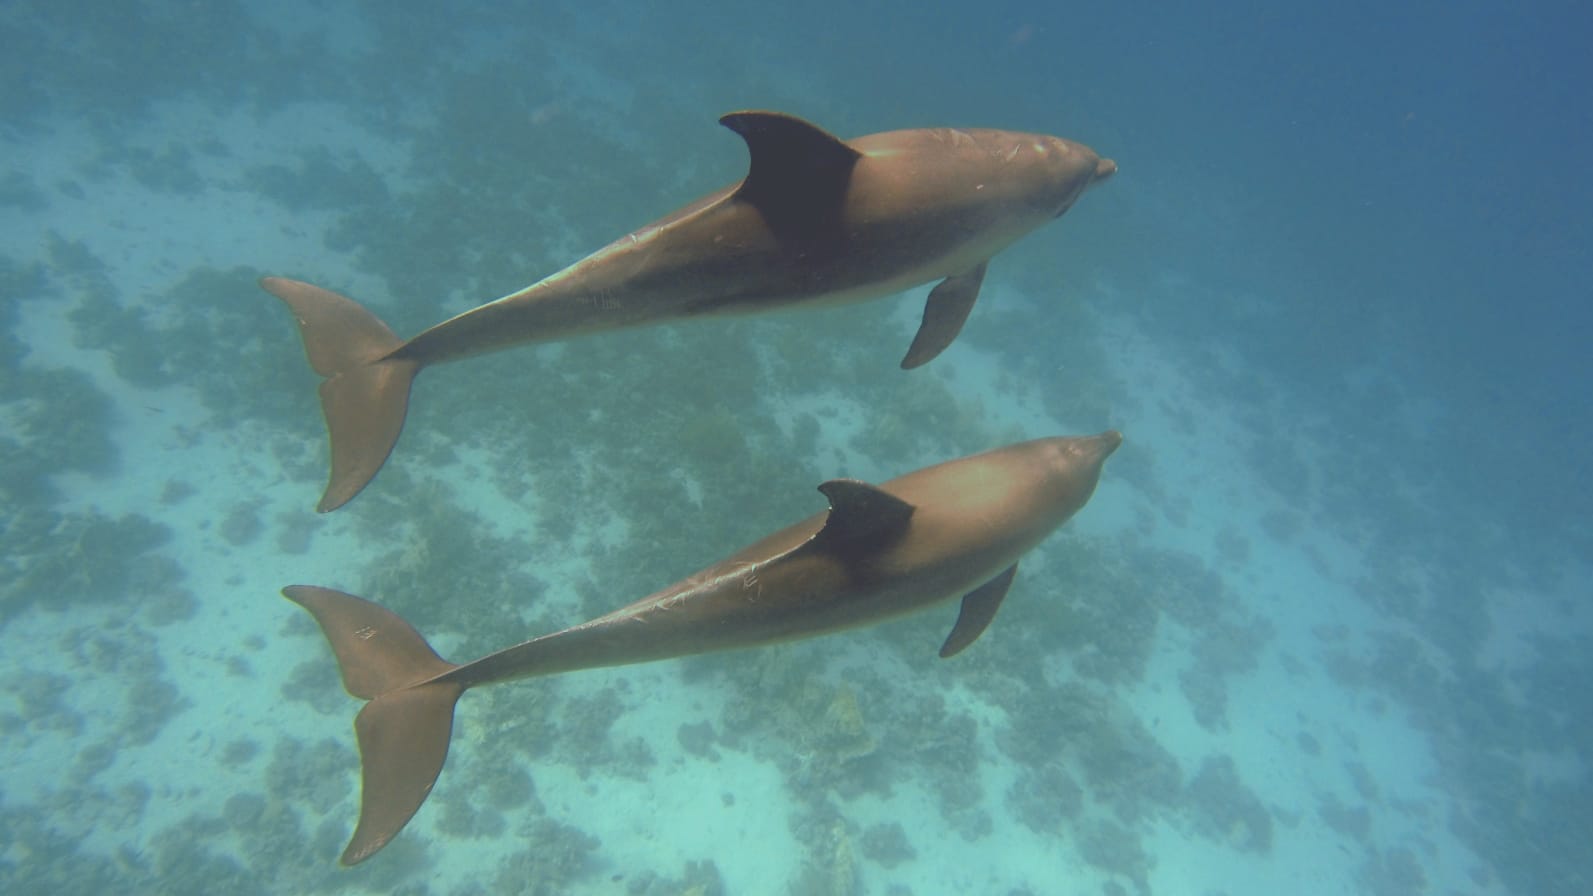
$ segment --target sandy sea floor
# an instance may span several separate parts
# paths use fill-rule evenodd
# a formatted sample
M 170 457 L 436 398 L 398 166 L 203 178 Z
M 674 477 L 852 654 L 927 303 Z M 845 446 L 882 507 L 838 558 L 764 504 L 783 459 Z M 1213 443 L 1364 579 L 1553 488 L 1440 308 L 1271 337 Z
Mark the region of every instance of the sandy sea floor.
M 1544 663 L 1539 651 L 1588 619 L 1573 603 L 1574 565 L 1547 571 L 1477 561 L 1461 594 L 1434 521 L 1451 513 L 1422 470 L 1386 469 L 1221 345 L 1192 349 L 1125 292 L 1147 281 L 1097 272 L 1054 297 L 1038 288 L 1052 270 L 1024 271 L 1092 228 L 1094 193 L 993 271 L 962 340 L 923 371 L 898 371 L 925 289 L 865 306 L 685 325 L 527 349 L 427 372 L 392 463 L 347 510 L 314 515 L 325 449 L 313 385 L 288 313 L 252 284 L 261 273 L 296 275 L 362 297 L 404 334 L 523 284 L 724 179 L 742 164 L 718 133 L 714 158 L 658 162 L 626 177 L 663 179 L 625 208 L 568 208 L 578 185 L 531 207 L 518 195 L 474 224 L 484 186 L 426 177 L 430 111 L 396 104 L 381 127 L 334 101 L 227 108 L 204 98 L 157 103 L 141 121 L 114 130 L 64 115 L 8 137 L 0 237 L 13 358 L 0 411 L 13 473 L 0 618 L 6 765 L 0 863 L 13 885 L 51 892 L 756 893 L 1506 893 L 1499 862 L 1530 862 L 1529 845 L 1479 851 L 1502 830 L 1531 831 L 1547 814 L 1531 806 L 1585 773 L 1562 739 L 1467 741 L 1473 728 L 1543 725 L 1531 696 L 1579 667 Z M 1111 428 L 1127 436 L 1089 507 L 1027 560 L 994 627 L 962 657 L 935 658 L 955 609 L 819 641 L 487 688 L 461 701 L 449 762 L 427 805 L 390 848 L 357 870 L 334 866 L 358 811 L 353 713 L 321 633 L 277 591 L 291 582 L 336 586 L 394 606 L 454 661 L 589 618 L 687 574 L 824 505 L 814 486 L 838 475 L 877 479 L 1022 438 Z M 512 115 L 583 132 L 616 128 L 630 99 L 580 65 L 562 62 L 562 103 Z M 1376 368 L 1351 372 L 1404 421 L 1390 439 L 1419 440 L 1424 403 Z M 1268 299 L 1213 295 L 1170 261 L 1158 284 L 1168 303 Z M 467 235 L 518 222 L 526 256 L 505 259 Z M 534 181 L 611 178 L 600 157 L 525 174 Z M 1499 826 L 1504 800 L 1523 800 L 1520 827 Z M 713 107 L 678 126 L 712 130 Z M 629 132 L 604 151 L 639 152 Z

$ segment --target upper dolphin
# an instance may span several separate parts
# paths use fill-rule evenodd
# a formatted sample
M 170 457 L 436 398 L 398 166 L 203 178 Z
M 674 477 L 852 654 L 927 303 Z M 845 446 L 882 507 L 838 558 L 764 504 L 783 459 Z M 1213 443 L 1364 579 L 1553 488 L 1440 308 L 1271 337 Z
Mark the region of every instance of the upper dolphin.
M 413 378 L 422 367 L 518 344 L 709 314 L 760 311 L 805 304 L 855 302 L 887 295 L 933 280 L 942 280 L 929 294 L 920 328 L 901 365 L 909 369 L 924 364 L 950 345 L 971 310 L 990 258 L 1022 236 L 1068 210 L 1085 189 L 1113 175 L 1117 165 L 1077 142 L 1049 136 L 996 130 L 939 128 L 890 131 L 844 141 L 801 119 L 779 113 L 744 110 L 719 119 L 747 142 L 751 162 L 746 176 L 524 289 L 465 312 L 404 341 L 369 311 L 347 297 L 300 281 L 268 276 L 260 284 L 288 305 L 299 322 L 311 365 L 325 380 L 319 388 L 331 442 L 331 474 L 318 511 L 335 510 L 362 490 L 385 462 L 401 430 Z

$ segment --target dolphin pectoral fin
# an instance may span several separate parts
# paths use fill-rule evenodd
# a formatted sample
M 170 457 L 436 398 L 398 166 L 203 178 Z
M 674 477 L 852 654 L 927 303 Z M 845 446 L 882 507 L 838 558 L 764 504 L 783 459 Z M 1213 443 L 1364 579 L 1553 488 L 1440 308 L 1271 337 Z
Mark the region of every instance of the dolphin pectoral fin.
M 325 378 L 319 389 L 331 446 L 331 470 L 326 488 L 317 508 L 321 513 L 336 509 L 359 493 L 379 471 L 392 451 L 404 423 L 411 384 L 421 365 L 412 360 L 392 358 L 391 354 L 404 344 L 381 320 L 350 298 L 305 282 L 269 276 L 260 280 L 261 286 L 287 304 L 298 322 L 312 369 Z
M 825 238 L 839 222 L 840 209 L 855 165 L 861 154 L 838 138 L 802 119 L 779 113 L 756 111 L 744 111 L 727 114 L 719 121 L 746 140 L 750 156 L 749 172 L 733 196 L 756 207 L 774 232 L 780 237 L 807 241 Z
M 289 586 L 282 593 L 311 612 L 331 644 L 349 693 L 370 701 L 357 716 L 355 726 L 362 767 L 361 809 L 358 824 L 340 860 L 347 866 L 361 862 L 380 850 L 408 823 L 429 794 L 446 760 L 455 704 L 465 686 L 443 677 L 458 667 L 438 657 L 421 635 L 399 616 L 369 601 L 335 590 L 311 586 Z
M 995 577 L 964 596 L 958 619 L 939 652 L 941 658 L 952 657 L 973 643 L 989 625 L 999 609 L 1015 575 L 1018 564 L 1014 564 Z
M 929 294 L 920 327 L 909 350 L 901 363 L 901 369 L 914 369 L 932 360 L 953 342 L 961 330 L 977 299 L 988 262 L 986 261 L 964 273 L 949 277 L 936 286 Z
M 830 501 L 830 510 L 824 526 L 803 546 L 845 554 L 849 554 L 878 548 L 903 534 L 914 511 L 914 506 L 877 487 L 858 480 L 836 479 L 820 484 L 819 489 Z

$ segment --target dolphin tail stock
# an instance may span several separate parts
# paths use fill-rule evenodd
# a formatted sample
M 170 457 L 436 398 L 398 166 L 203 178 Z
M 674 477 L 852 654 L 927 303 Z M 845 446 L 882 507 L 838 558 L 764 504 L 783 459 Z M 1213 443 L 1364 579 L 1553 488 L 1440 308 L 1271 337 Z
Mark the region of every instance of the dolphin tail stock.
M 282 594 L 307 609 L 319 623 L 335 652 L 346 689 L 353 695 L 369 701 L 354 720 L 363 773 L 359 822 L 341 857 L 342 865 L 357 865 L 384 847 L 409 821 L 427 798 L 444 764 L 449 746 L 455 703 L 467 686 L 443 677 L 458 667 L 440 658 L 417 631 L 396 614 L 376 604 L 339 591 L 313 586 L 288 586 Z
M 411 385 L 421 365 L 413 360 L 394 357 L 394 352 L 405 344 L 380 319 L 352 299 L 314 285 L 286 278 L 264 277 L 259 284 L 287 304 L 297 320 L 312 369 L 325 378 L 319 389 L 331 446 L 331 468 L 328 483 L 316 510 L 326 513 L 348 502 L 368 484 L 388 458 L 404 424 Z

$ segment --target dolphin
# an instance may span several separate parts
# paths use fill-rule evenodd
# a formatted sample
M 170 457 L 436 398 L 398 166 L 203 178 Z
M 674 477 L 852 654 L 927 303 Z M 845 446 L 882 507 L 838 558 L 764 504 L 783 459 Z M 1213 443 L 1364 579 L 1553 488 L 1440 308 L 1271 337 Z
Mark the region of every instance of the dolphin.
M 745 178 L 629 235 L 531 286 L 453 317 L 405 342 L 351 298 L 304 282 L 265 276 L 260 285 L 286 303 L 299 323 L 310 364 L 323 378 L 320 393 L 331 444 L 331 471 L 318 511 L 328 512 L 351 500 L 385 464 L 402 428 L 414 376 L 429 365 L 526 343 L 713 314 L 755 312 L 791 306 L 854 302 L 889 295 L 932 280 L 941 281 L 929 294 L 920 328 L 901 365 L 912 369 L 929 361 L 954 341 L 975 302 L 989 259 L 1014 241 L 1068 210 L 1085 189 L 1112 176 L 1117 166 L 1081 144 L 1056 137 L 996 130 L 924 129 L 884 132 L 844 142 L 808 122 L 778 112 L 742 111 L 719 119 L 747 142 L 751 162 Z
M 347 691 L 367 702 L 354 723 L 363 766 L 360 821 L 340 859 L 345 866 L 362 862 L 386 845 L 416 813 L 434 785 L 446 759 L 456 701 L 468 688 L 505 681 L 771 644 L 872 624 L 961 596 L 961 611 L 939 654 L 950 658 L 971 645 L 990 624 L 1013 580 L 1018 560 L 1085 505 L 1096 487 L 1104 462 L 1123 440 L 1116 430 L 1096 435 L 1040 439 L 934 465 L 875 486 L 845 478 L 821 484 L 830 509 L 765 537 L 719 563 L 611 613 L 459 665 L 441 659 L 414 628 L 388 609 L 350 594 L 318 586 L 290 585 L 282 593 L 312 613 L 333 647 Z

